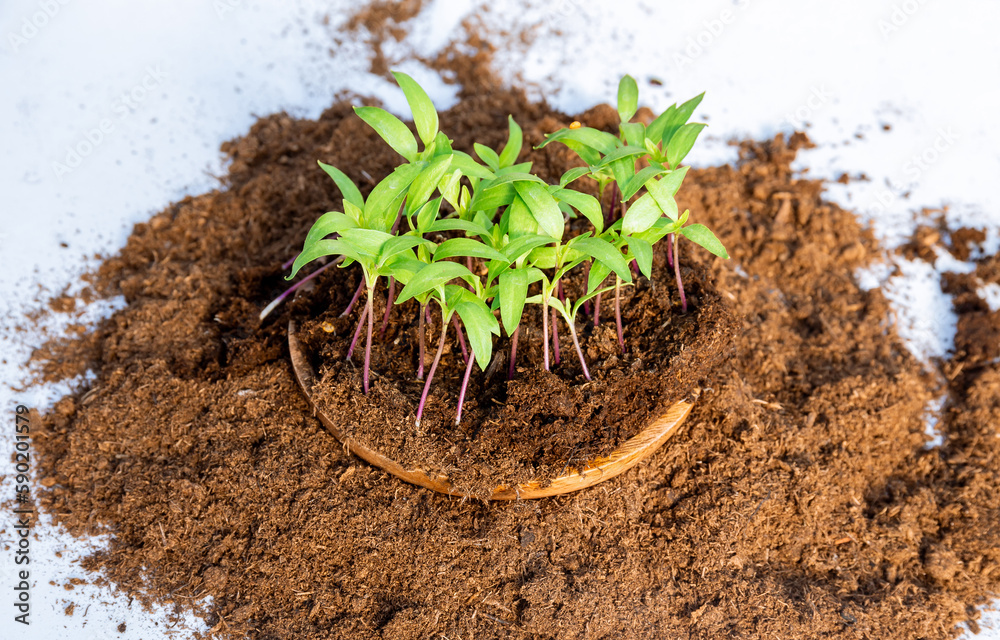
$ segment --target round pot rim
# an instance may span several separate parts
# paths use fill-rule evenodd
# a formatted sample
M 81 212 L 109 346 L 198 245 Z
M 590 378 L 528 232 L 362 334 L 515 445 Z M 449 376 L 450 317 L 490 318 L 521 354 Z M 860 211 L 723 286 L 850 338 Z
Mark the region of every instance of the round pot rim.
M 611 479 L 627 471 L 654 453 L 676 432 L 686 419 L 700 394 L 700 389 L 695 389 L 683 399 L 674 403 L 653 419 L 637 434 L 623 443 L 608 455 L 594 457 L 578 468 L 571 469 L 555 478 L 528 481 L 510 486 L 498 485 L 489 497 L 490 500 L 536 499 L 574 492 Z M 346 451 L 357 455 L 369 463 L 407 482 L 449 495 L 466 498 L 482 498 L 461 491 L 453 487 L 445 474 L 431 473 L 419 468 L 408 468 L 377 450 L 350 436 L 328 415 L 315 402 L 312 391 L 317 382 L 316 373 L 304 351 L 298 336 L 296 319 L 290 319 L 288 327 L 288 340 L 291 363 L 297 380 L 314 414 L 334 437 L 342 443 Z

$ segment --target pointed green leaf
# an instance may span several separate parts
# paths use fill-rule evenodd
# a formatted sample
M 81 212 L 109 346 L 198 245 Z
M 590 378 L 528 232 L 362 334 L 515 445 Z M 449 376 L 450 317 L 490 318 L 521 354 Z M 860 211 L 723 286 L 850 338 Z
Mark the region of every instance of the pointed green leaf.
M 355 228 L 358 226 L 356 222 L 348 216 L 340 212 L 332 211 L 324 214 L 318 218 L 309 231 L 304 242 L 304 248 L 308 248 L 310 244 L 327 236 L 334 233 L 339 233 L 346 229 Z
M 652 179 L 646 183 L 648 193 L 653 199 L 666 216 L 672 220 L 677 220 L 678 214 L 678 207 L 671 191 L 671 186 L 664 186 L 664 180 Z
M 611 269 L 606 265 L 599 261 L 595 261 L 591 264 L 588 279 L 588 293 L 598 289 L 611 273 Z
M 408 75 L 394 70 L 393 74 L 398 84 L 401 88 L 412 111 L 414 123 L 419 135 L 425 146 L 429 146 L 435 138 L 438 132 L 438 115 L 432 101 L 420 85 Z
M 638 105 L 638 87 L 636 82 L 630 75 L 624 75 L 621 80 L 618 87 L 617 106 L 622 123 L 626 123 L 630 121 L 637 111 Z
M 556 189 L 553 194 L 556 199 L 569 205 L 575 209 L 588 219 L 594 227 L 597 235 L 603 232 L 604 222 L 604 216 L 600 202 L 593 196 L 584 193 L 569 189 Z
M 527 234 L 516 238 L 503 247 L 502 251 L 508 259 L 513 263 L 519 258 L 537 248 L 551 243 L 552 239 L 546 236 L 535 234 Z
M 318 161 L 319 166 L 334 180 L 340 191 L 344 200 L 361 209 L 364 209 L 364 200 L 358 188 L 348 176 L 338 169 L 322 162 Z
M 488 180 L 494 178 L 495 174 L 487 168 L 479 164 L 469 155 L 460 151 L 452 151 L 452 167 L 458 169 L 466 176 Z
M 487 260 L 497 260 L 509 262 L 505 255 L 488 246 L 477 240 L 469 238 L 453 238 L 442 242 L 434 252 L 434 259 L 437 261 L 452 257 L 468 257 L 479 258 Z
M 729 260 L 729 255 L 725 248 L 712 231 L 706 226 L 699 224 L 692 224 L 681 229 L 680 233 L 690 240 L 701 246 L 715 255 Z
M 492 358 L 493 336 L 500 333 L 499 324 L 487 305 L 481 300 L 466 292 L 469 295 L 462 295 L 460 300 L 455 306 L 455 311 L 459 316 L 466 330 L 470 345 L 477 363 L 482 371 L 487 368 Z
M 510 167 L 515 163 L 520 154 L 523 144 L 523 134 L 521 129 L 512 116 L 508 116 L 509 133 L 508 140 L 498 158 L 500 167 Z
M 443 155 L 436 158 L 419 173 L 410 186 L 407 196 L 407 214 L 411 215 L 429 199 L 450 167 L 452 155 Z
M 523 313 L 523 309 L 527 295 L 528 288 L 527 273 L 522 269 L 511 269 L 499 275 L 499 295 L 501 318 L 508 335 L 512 335 L 519 324 Z
M 512 184 L 507 183 L 488 188 L 480 188 L 474 196 L 468 206 L 469 211 L 487 211 L 492 212 L 499 208 L 505 207 L 511 204 L 516 196 L 516 190 Z
M 311 262 L 322 257 L 343 255 L 352 259 L 360 259 L 358 255 L 353 248 L 340 240 L 332 239 L 325 239 L 314 242 L 309 248 L 298 255 L 293 263 L 291 273 L 284 279 L 292 280 L 302 267 Z
M 413 276 L 400 293 L 397 303 L 407 300 L 412 297 L 419 296 L 424 293 L 442 286 L 454 279 L 461 278 L 471 281 L 475 276 L 463 265 L 453 262 L 442 261 L 428 264 Z
M 390 259 L 419 245 L 432 246 L 435 244 L 430 241 L 415 235 L 408 234 L 391 238 L 384 243 L 380 249 L 377 264 L 381 266 L 387 263 Z
M 564 187 L 578 179 L 590 173 L 590 167 L 576 167 L 567 171 L 560 179 L 559 186 Z
M 508 218 L 508 227 L 507 231 L 511 238 L 515 238 L 525 235 L 536 235 L 539 231 L 539 226 L 528 206 L 519 195 L 516 195 L 507 210 Z
M 519 195 L 524 201 L 530 211 L 538 226 L 543 232 L 557 240 L 561 239 L 564 231 L 564 221 L 563 216 L 554 198 L 550 195 L 545 187 L 533 182 L 516 182 L 515 187 Z
M 621 130 L 624 135 L 624 139 L 628 145 L 645 147 L 646 131 L 646 126 L 642 123 L 627 123 L 620 126 Z
M 628 240 L 628 246 L 638 265 L 641 273 L 647 278 L 651 278 L 653 254 L 651 244 L 643 239 L 631 236 Z
M 536 148 L 542 148 L 552 142 L 561 142 L 565 144 L 569 142 L 574 142 L 599 152 L 603 155 L 611 154 L 618 145 L 618 138 L 612 134 L 588 127 L 582 127 L 575 129 L 564 128 L 546 136 L 546 140 Z
M 421 171 L 421 167 L 416 164 L 405 164 L 398 167 L 378 184 L 369 195 L 364 212 L 364 226 L 382 231 L 389 231 L 394 223 L 403 200 L 410 185 Z
M 672 137 L 667 145 L 667 159 L 669 164 L 672 168 L 676 168 L 684 159 L 687 156 L 701 132 L 707 125 L 703 123 L 688 123 L 679 128 Z
M 446 218 L 435 221 L 426 231 L 427 233 L 460 230 L 473 235 L 480 236 L 489 236 L 489 230 L 477 223 L 457 218 Z
M 640 170 L 629 180 L 621 190 L 621 202 L 625 202 L 630 199 L 649 181 L 653 178 L 667 172 L 661 165 L 655 163 Z
M 492 149 L 477 142 L 474 145 L 474 149 L 479 158 L 491 169 L 495 172 L 500 168 L 500 160 L 498 154 Z
M 429 233 L 438 216 L 442 199 L 439 197 L 424 204 L 417 214 L 417 230 L 421 233 Z
M 574 249 L 582 251 L 608 267 L 618 275 L 623 281 L 630 282 L 632 278 L 628 263 L 623 255 L 614 245 L 600 238 L 587 237 L 580 240 L 574 244 Z
M 401 120 L 383 109 L 375 107 L 364 106 L 354 108 L 356 114 L 369 124 L 388 145 L 407 160 L 411 162 L 417 158 L 417 143 L 412 133 Z
M 378 230 L 359 228 L 345 229 L 341 232 L 341 237 L 345 243 L 355 248 L 358 254 L 362 256 L 373 260 L 377 258 L 386 242 L 395 237 L 388 233 Z
M 651 195 L 647 193 L 641 197 L 628 208 L 622 220 L 622 235 L 632 235 L 644 231 L 649 228 L 663 215 L 662 211 L 654 200 Z

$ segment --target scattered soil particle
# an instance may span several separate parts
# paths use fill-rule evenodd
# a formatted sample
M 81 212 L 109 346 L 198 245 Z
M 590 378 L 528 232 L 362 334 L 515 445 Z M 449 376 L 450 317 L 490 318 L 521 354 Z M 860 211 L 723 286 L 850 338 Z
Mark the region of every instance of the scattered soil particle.
M 86 561 L 134 596 L 187 606 L 213 598 L 202 611 L 219 637 L 263 639 L 480 637 L 539 638 L 777 637 L 788 638 L 949 638 L 1000 585 L 1000 367 L 987 350 L 960 349 L 949 366 L 958 369 L 941 423 L 945 446 L 925 450 L 924 419 L 933 384 L 896 337 L 883 295 L 859 289 L 853 274 L 881 251 L 850 213 L 822 200 L 823 183 L 795 178 L 790 165 L 805 137 L 742 143 L 738 165 L 691 171 L 679 203 L 718 232 L 734 259 L 706 262 L 716 287 L 743 320 L 732 359 L 705 377 L 706 390 L 681 433 L 646 463 L 593 489 L 555 499 L 497 504 L 452 499 L 399 482 L 346 453 L 310 414 L 286 360 L 285 314 L 260 326 L 256 314 L 283 287 L 281 264 L 297 251 L 312 219 L 339 204 L 335 187 L 314 164 L 318 158 L 341 167 L 368 190 L 396 159 L 341 103 L 314 122 L 277 114 L 260 120 L 246 136 L 223 147 L 233 161 L 224 189 L 178 202 L 135 228 L 123 252 L 105 261 L 93 283 L 99 295 L 124 294 L 128 305 L 98 327 L 84 348 L 62 350 L 69 364 L 49 365 L 53 375 L 89 366 L 97 380 L 57 403 L 37 437 L 42 475 L 56 483 L 43 494 L 45 508 L 74 534 L 113 531 L 111 546 Z M 495 147 L 502 143 L 509 112 L 535 137 L 574 119 L 511 92 L 496 90 L 468 96 L 441 121 L 461 149 L 475 138 Z M 570 155 L 548 147 L 532 155 L 538 169 L 555 174 L 570 166 Z

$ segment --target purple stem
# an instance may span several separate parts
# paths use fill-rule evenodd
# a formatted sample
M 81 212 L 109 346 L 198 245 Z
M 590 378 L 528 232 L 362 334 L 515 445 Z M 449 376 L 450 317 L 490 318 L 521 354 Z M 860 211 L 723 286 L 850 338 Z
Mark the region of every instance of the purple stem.
M 363 390 L 366 395 L 369 390 L 369 378 L 370 364 L 371 348 L 373 328 L 373 303 L 372 301 L 374 289 L 370 288 L 368 292 L 367 306 L 368 310 L 367 315 L 367 337 L 363 373 Z
M 427 397 L 430 387 L 444 348 L 448 326 L 447 322 L 442 317 L 442 330 L 436 355 L 432 363 L 421 397 L 416 418 L 416 424 L 418 428 Z
M 589 381 L 591 380 L 590 374 L 580 346 L 574 326 L 570 325 L 571 336 L 582 367 L 585 378 Z
M 515 373 L 516 354 L 520 329 L 520 325 L 515 330 L 511 339 L 511 352 L 508 376 L 508 380 L 513 380 Z
M 297 256 L 293 256 L 293 257 L 284 263 L 283 263 L 281 268 L 283 271 L 288 269 L 293 265 L 295 260 Z
M 557 318 L 557 313 L 555 309 L 551 309 L 551 316 L 553 343 L 554 363 L 556 365 L 560 365 L 560 348 Z M 556 288 L 556 294 L 561 302 L 565 302 L 565 296 L 562 290 L 561 282 L 558 282 Z
M 673 249 L 675 258 L 674 263 L 674 269 L 682 306 L 682 313 L 687 313 L 687 303 L 682 280 L 681 277 L 679 263 L 680 259 L 679 252 L 679 248 L 676 234 L 674 234 L 673 241 Z
M 542 294 L 543 306 L 542 322 L 543 328 L 543 358 L 544 368 L 546 371 L 550 371 L 549 358 L 549 324 L 546 320 L 548 315 L 548 305 L 544 290 Z
M 358 340 L 368 314 L 368 309 L 366 305 L 359 319 L 358 324 L 348 351 L 346 357 L 347 361 L 351 359 L 355 347 Z
M 380 338 L 384 339 L 388 325 L 390 316 L 390 311 L 393 305 L 395 280 L 394 277 L 390 277 L 387 300 L 380 334 Z
M 672 247 L 674 234 L 668 234 L 667 253 L 667 260 L 670 267 L 674 267 L 673 252 Z
M 599 326 L 600 322 L 600 310 L 602 293 L 598 293 L 594 299 L 594 310 L 593 319 L 595 327 Z
M 418 327 L 419 345 L 419 361 L 417 373 L 417 379 L 422 380 L 424 376 L 425 342 L 425 316 L 424 307 L 421 307 L 418 313 L 419 319 Z
M 425 315 L 426 321 L 429 325 L 432 321 L 430 307 L 431 306 L 427 305 L 423 308 L 425 309 Z
M 464 361 L 466 362 L 470 359 L 463 333 L 459 324 L 457 315 L 453 315 L 452 320 L 455 327 L 463 356 Z
M 362 292 L 364 288 L 365 282 L 363 277 L 352 299 L 347 307 L 341 315 L 341 317 L 345 317 L 349 315 L 353 309 L 354 306 L 360 297 Z
M 623 337 L 623 329 L 621 317 L 620 300 L 620 288 L 621 280 L 616 275 L 615 298 L 615 313 L 617 333 L 618 339 L 622 353 L 625 354 L 625 345 Z
M 589 280 L 590 268 L 591 264 L 589 261 L 584 264 L 584 283 L 585 288 Z M 591 306 L 589 300 L 583 303 L 583 308 L 584 316 L 589 317 L 591 312 Z
M 475 358 L 469 358 L 464 376 L 458 401 L 458 406 L 456 418 L 456 425 L 460 424 L 465 395 L 470 377 Z
M 261 311 L 259 318 L 261 321 L 265 318 L 290 295 L 307 282 L 311 280 L 327 269 L 341 262 L 343 258 L 339 257 L 333 261 L 321 267 L 298 282 L 281 294 Z

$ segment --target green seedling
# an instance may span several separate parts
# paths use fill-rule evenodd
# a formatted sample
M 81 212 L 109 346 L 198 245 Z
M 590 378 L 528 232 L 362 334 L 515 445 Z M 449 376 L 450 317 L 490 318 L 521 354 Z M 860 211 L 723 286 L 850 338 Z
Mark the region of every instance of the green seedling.
M 396 71 L 395 76 L 411 110 L 415 132 L 399 118 L 375 106 L 357 107 L 356 111 L 403 160 L 365 197 L 342 170 L 319 163 L 340 189 L 344 209 L 323 214 L 308 232 L 301 254 L 294 260 L 289 280 L 314 259 L 334 258 L 302 282 L 333 266 L 361 268 L 361 283 L 345 315 L 366 291 L 366 302 L 347 353 L 350 358 L 363 330 L 367 326 L 363 387 L 368 393 L 373 327 L 373 300 L 380 278 L 387 279 L 387 302 L 382 324 L 384 336 L 392 308 L 412 300 L 417 303 L 419 351 L 416 378 L 425 382 L 415 418 L 419 426 L 451 326 L 455 327 L 464 354 L 466 334 L 472 352 L 466 358 L 456 417 L 460 421 L 474 363 L 485 372 L 493 356 L 493 341 L 504 329 L 511 343 L 508 377 L 514 377 L 518 341 L 526 304 L 541 304 L 544 369 L 550 370 L 550 328 L 555 362 L 559 364 L 559 317 L 567 327 L 586 380 L 591 375 L 580 343 L 579 313 L 593 303 L 597 325 L 601 296 L 614 290 L 616 325 L 620 347 L 625 350 L 620 291 L 640 275 L 651 279 L 655 245 L 668 237 L 668 257 L 675 271 L 683 311 L 688 307 L 680 277 L 678 237 L 683 236 L 719 256 L 728 257 L 724 247 L 705 225 L 690 223 L 690 211 L 679 212 L 674 199 L 689 169 L 681 165 L 705 124 L 688 122 L 703 96 L 666 110 L 647 125 L 633 121 L 638 109 L 638 88 L 632 77 L 624 76 L 618 89 L 619 135 L 577 125 L 552 133 L 541 146 L 557 141 L 575 151 L 587 165 L 566 171 L 557 184 L 549 184 L 533 173 L 530 162 L 517 163 L 523 148 L 523 130 L 508 117 L 508 140 L 500 151 L 475 142 L 473 155 L 454 149 L 451 140 L 439 130 L 439 117 L 428 95 L 412 78 Z M 428 373 L 424 376 L 425 332 L 432 302 L 439 307 L 441 323 L 437 349 Z M 582 294 L 563 286 L 568 275 L 582 268 L 587 284 Z M 573 184 L 584 179 L 596 181 L 599 198 L 576 189 Z M 611 187 L 610 207 L 602 208 L 604 192 Z M 269 311 L 301 281 L 265 310 Z

